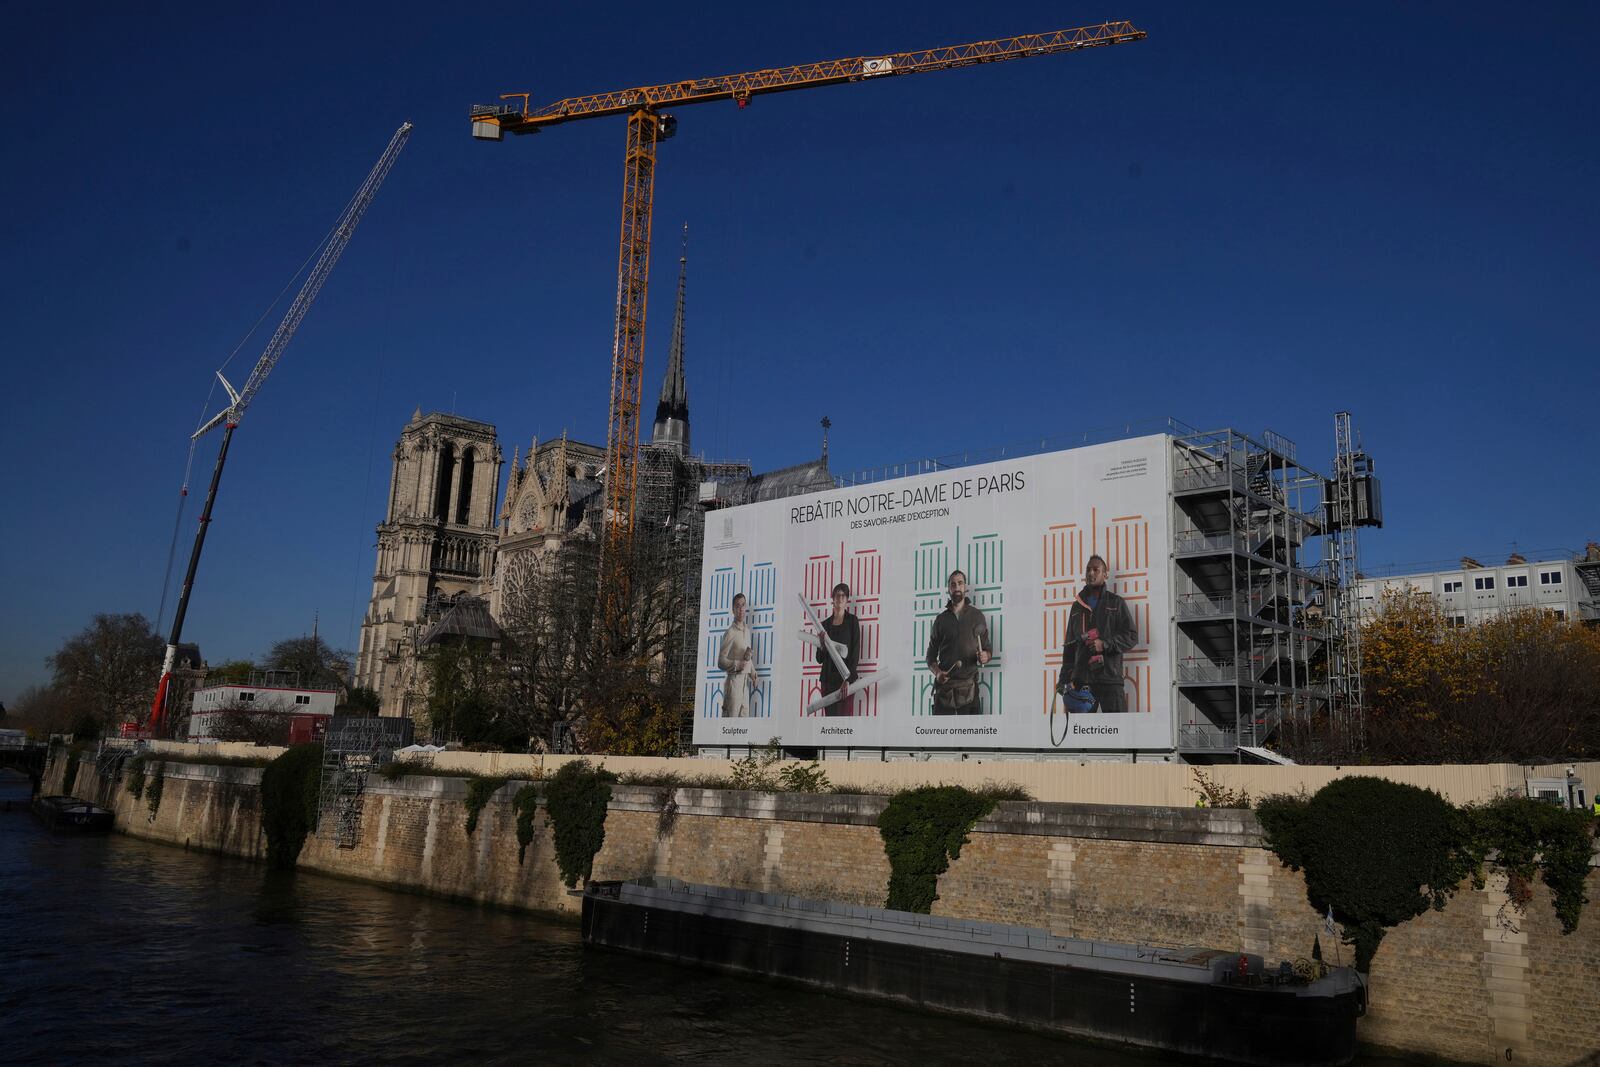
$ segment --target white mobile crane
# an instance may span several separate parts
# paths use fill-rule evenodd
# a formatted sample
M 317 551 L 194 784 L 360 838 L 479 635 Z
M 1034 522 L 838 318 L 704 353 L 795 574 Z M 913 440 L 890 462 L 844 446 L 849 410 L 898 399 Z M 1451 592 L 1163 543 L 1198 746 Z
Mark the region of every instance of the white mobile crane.
M 161 675 L 145 731 L 139 732 L 154 737 L 165 716 L 168 693 L 189 600 L 219 483 L 233 434 L 249 404 L 281 356 L 348 243 L 354 231 L 408 139 L 413 125 L 403 122 L 330 233 L 323 252 L 259 358 L 244 386 L 236 391 L 218 370 L 217 375 L 230 399 L 230 404 L 195 431 L 191 438 L 197 439 L 221 423 L 225 427 L 166 646 Z

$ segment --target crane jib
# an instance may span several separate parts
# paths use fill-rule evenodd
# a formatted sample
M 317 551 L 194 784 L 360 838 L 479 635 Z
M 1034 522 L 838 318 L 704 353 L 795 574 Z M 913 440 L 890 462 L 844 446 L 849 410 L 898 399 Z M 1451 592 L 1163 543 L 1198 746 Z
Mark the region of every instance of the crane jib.
M 630 607 L 629 576 L 624 561 L 631 552 L 638 459 L 639 418 L 657 144 L 673 132 L 675 120 L 660 108 L 729 99 L 743 109 L 755 95 L 966 67 L 1143 40 L 1148 35 L 1125 20 L 1047 33 L 983 41 L 922 51 L 858 57 L 709 78 L 693 79 L 564 99 L 537 109 L 530 109 L 530 92 L 503 94 L 498 105 L 475 105 L 469 110 L 473 138 L 498 142 L 504 133 L 530 134 L 545 126 L 609 115 L 628 116 L 621 237 L 619 255 L 605 489 L 606 528 L 601 551 L 600 591 L 604 613 L 603 634 L 623 634 Z
M 501 100 L 520 99 L 522 104 L 479 105 L 472 108 L 472 122 L 498 128 L 492 132 L 479 128 L 477 137 L 496 140 L 500 131 L 520 134 L 578 119 L 620 114 L 639 109 L 731 99 L 743 103 L 755 95 L 860 81 L 883 76 L 930 72 L 1142 40 L 1147 34 L 1127 21 L 880 56 L 857 57 L 660 84 L 568 98 L 537 108 L 530 108 L 530 93 L 507 93 Z

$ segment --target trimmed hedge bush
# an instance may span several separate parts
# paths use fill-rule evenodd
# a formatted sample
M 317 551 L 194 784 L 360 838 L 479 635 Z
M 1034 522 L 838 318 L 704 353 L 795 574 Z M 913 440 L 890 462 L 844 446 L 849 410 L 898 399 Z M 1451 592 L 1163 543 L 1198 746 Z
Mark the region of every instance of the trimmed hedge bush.
M 1534 876 L 1539 875 L 1551 891 L 1553 908 L 1566 934 L 1576 929 L 1586 897 L 1583 891 L 1594 849 L 1595 820 L 1586 812 L 1572 811 L 1527 797 L 1512 796 L 1481 805 L 1457 808 L 1433 792 L 1369 776 L 1338 779 L 1311 796 L 1266 798 L 1256 809 L 1269 846 L 1287 867 L 1304 871 L 1308 900 L 1320 913 L 1330 908 L 1356 952 L 1356 968 L 1367 972 L 1386 930 L 1430 909 L 1440 910 L 1464 880 L 1482 889 L 1485 866 L 1506 874 L 1510 903 L 1520 911 L 1532 902 Z M 1506 912 L 1499 921 L 1514 929 L 1515 912 Z

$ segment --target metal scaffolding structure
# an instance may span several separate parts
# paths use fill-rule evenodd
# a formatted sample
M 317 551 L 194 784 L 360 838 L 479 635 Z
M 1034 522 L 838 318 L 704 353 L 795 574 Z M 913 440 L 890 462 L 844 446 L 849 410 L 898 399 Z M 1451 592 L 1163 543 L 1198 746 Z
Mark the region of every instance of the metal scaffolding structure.
M 1287 721 L 1308 721 L 1327 705 L 1325 671 L 1327 635 L 1321 626 L 1324 579 L 1299 560 L 1306 539 L 1325 532 L 1319 513 L 1325 479 L 1297 462 L 1294 442 L 1268 431 L 1258 440 L 1230 429 L 1175 438 L 1172 494 L 1175 672 L 1179 753 L 1190 759 L 1237 759 L 1241 750 L 1260 749 Z
M 329 722 L 325 738 L 321 778 L 319 783 L 318 828 L 326 831 L 331 826 L 338 849 L 354 848 L 359 842 L 361 806 L 360 800 L 370 773 L 390 758 L 384 720 L 378 717 L 335 716 Z

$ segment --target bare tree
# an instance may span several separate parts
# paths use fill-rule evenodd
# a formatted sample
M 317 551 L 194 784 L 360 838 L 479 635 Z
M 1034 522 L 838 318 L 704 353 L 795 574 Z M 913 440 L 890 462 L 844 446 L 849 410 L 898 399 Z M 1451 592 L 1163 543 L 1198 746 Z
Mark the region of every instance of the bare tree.
M 337 689 L 346 684 L 351 674 L 353 661 L 350 652 L 332 648 L 317 635 L 284 639 L 273 644 L 266 657 L 265 665 L 267 669 L 296 671 L 302 686 L 309 688 Z
M 507 716 L 525 736 L 540 742 L 549 738 L 555 723 L 570 723 L 582 702 L 582 678 L 590 652 L 597 609 L 595 589 L 597 548 L 592 542 L 572 540 L 555 553 L 525 553 L 510 560 L 502 577 L 501 624 L 505 640 L 501 694 Z
M 257 706 L 256 702 L 236 700 L 232 703 L 205 713 L 209 718 L 208 735 L 219 741 L 248 742 L 260 745 L 286 745 L 289 735 L 291 715 L 281 711 Z
M 35 685 L 23 690 L 16 699 L 7 718 L 7 726 L 26 730 L 33 736 L 43 738 L 55 733 L 77 732 L 75 728 L 79 717 L 70 698 L 54 685 L 42 686 Z
M 92 733 L 111 723 L 126 721 L 144 722 L 148 716 L 163 657 L 164 643 L 142 614 L 97 614 L 87 628 L 69 639 L 46 661 L 54 672 L 54 687 L 73 702 L 81 731 Z
M 591 541 L 570 541 L 557 553 L 522 556 L 509 562 L 502 578 L 502 627 L 507 638 L 500 692 L 504 715 L 530 737 L 543 740 L 557 722 L 571 727 L 583 750 L 625 754 L 664 754 L 674 748 L 679 714 L 677 681 L 669 676 L 670 653 L 681 645 L 685 606 L 679 545 L 669 532 L 638 529 L 625 575 L 630 593 L 628 612 L 619 620 L 606 620 L 599 592 L 599 545 Z

